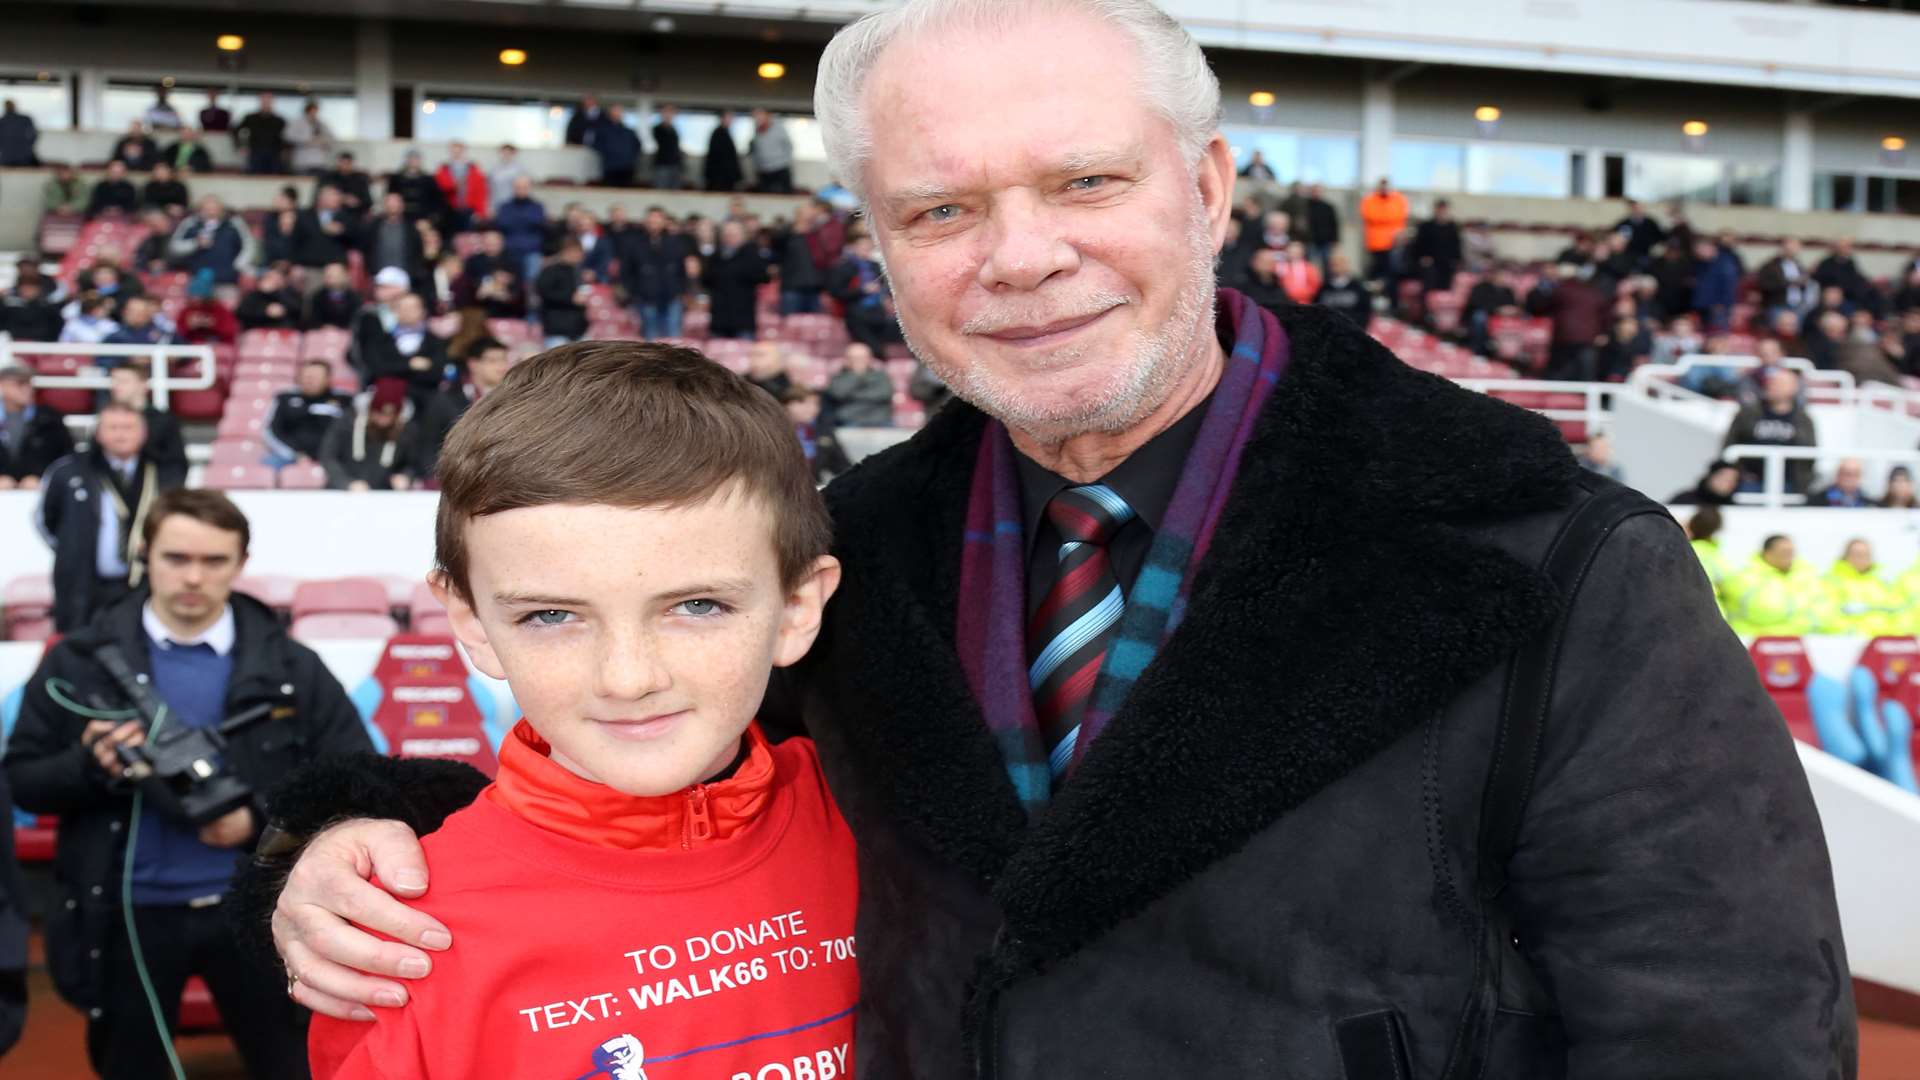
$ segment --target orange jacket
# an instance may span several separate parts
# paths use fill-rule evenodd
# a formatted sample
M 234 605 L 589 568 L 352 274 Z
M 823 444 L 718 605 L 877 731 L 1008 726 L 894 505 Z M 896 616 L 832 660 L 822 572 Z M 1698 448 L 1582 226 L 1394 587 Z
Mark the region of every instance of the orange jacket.
M 1383 195 L 1376 190 L 1361 199 L 1359 209 L 1364 226 L 1364 245 L 1368 252 L 1388 251 L 1392 248 L 1406 225 L 1409 215 L 1407 198 L 1399 191 L 1391 191 Z
M 1322 283 L 1321 270 L 1307 259 L 1283 259 L 1276 265 L 1276 279 L 1290 298 L 1297 304 L 1310 304 L 1314 302 Z

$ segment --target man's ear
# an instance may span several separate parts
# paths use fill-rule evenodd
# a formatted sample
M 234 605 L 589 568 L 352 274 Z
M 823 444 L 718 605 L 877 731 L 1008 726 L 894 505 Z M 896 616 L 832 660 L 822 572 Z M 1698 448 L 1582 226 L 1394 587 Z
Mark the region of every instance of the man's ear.
M 841 567 L 837 559 L 830 556 L 820 556 L 786 597 L 776 643 L 773 662 L 776 667 L 784 667 L 794 664 L 804 657 L 817 637 L 825 605 L 837 589 L 841 576 Z
M 472 604 L 460 590 L 453 588 L 445 573 L 436 571 L 428 575 L 427 582 L 432 593 L 447 611 L 454 635 L 467 652 L 475 667 L 485 674 L 497 680 L 506 680 L 506 674 L 488 638 L 487 633 Z
M 1213 250 L 1217 253 L 1224 245 L 1238 175 L 1234 165 L 1232 149 L 1224 135 L 1216 132 L 1200 155 L 1195 167 L 1196 179 L 1209 222 Z

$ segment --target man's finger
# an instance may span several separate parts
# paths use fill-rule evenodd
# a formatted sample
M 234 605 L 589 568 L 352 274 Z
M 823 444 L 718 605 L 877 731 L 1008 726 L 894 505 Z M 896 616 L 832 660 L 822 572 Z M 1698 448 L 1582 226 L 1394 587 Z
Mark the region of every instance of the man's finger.
M 426 860 L 418 838 L 405 824 L 393 821 L 373 822 L 364 839 L 373 875 L 401 895 L 414 896 L 426 891 L 428 879 Z M 445 928 L 434 921 L 433 927 L 444 932 Z M 416 937 L 395 934 L 412 942 Z
M 289 973 L 298 975 L 289 992 L 293 1000 L 314 1010 L 342 1020 L 368 1020 L 372 1018 L 371 1007 L 376 1004 L 393 1007 L 406 1004 L 407 996 L 405 986 L 367 977 L 323 960 L 296 943 L 289 946 L 286 964 Z

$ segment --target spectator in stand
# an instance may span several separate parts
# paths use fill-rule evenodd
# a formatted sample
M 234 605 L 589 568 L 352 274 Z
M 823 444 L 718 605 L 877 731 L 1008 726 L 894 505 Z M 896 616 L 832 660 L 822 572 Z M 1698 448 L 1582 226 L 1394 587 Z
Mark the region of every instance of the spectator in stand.
M 293 262 L 301 267 L 318 268 L 334 262 L 346 262 L 348 249 L 357 241 L 357 229 L 352 214 L 344 208 L 339 190 L 329 186 L 319 188 L 313 208 L 299 212 L 293 238 Z
M 173 231 L 168 242 L 168 253 L 173 264 L 191 273 L 207 272 L 215 284 L 232 284 L 237 282 L 241 269 L 251 264 L 257 255 L 251 231 L 242 220 L 231 214 L 218 196 L 208 195 L 200 199 L 195 213 L 183 219 Z
M 37 489 L 41 477 L 54 462 L 73 452 L 73 444 L 63 416 L 56 411 L 34 404 L 33 371 L 23 365 L 13 364 L 0 368 L 0 490 Z
M 762 253 L 748 242 L 743 227 L 737 222 L 729 221 L 720 228 L 718 246 L 712 257 L 706 260 L 700 279 L 710 295 L 710 336 L 718 338 L 753 339 L 757 332 L 757 288 L 769 279 L 768 265 Z M 865 264 L 873 267 L 873 280 L 877 281 L 877 264 L 871 261 L 871 242 L 867 241 Z M 854 296 L 862 296 L 864 284 L 855 287 Z M 878 295 L 876 289 L 865 291 L 863 298 Z M 849 326 L 853 317 L 849 306 Z
M 683 186 L 685 178 L 683 153 L 676 124 L 677 108 L 670 104 L 659 107 L 659 120 L 650 131 L 655 147 L 652 165 L 653 187 L 664 190 L 677 190 Z
M 721 110 L 718 122 L 710 137 L 707 153 L 703 161 L 703 176 L 705 189 L 710 192 L 731 192 L 738 188 L 742 179 L 742 169 L 737 148 L 731 128 L 735 115 L 732 110 Z
M 1847 343 L 1850 321 L 1848 316 L 1839 309 L 1824 309 L 1818 311 L 1806 328 L 1804 340 L 1806 358 L 1812 360 L 1817 367 L 1826 370 L 1838 368 L 1841 349 Z
M 823 394 L 832 425 L 838 427 L 888 427 L 892 425 L 894 389 L 892 379 L 879 367 L 872 350 L 862 343 L 849 343 L 844 353 L 842 369 L 831 378 Z
M 1323 283 L 1323 276 L 1318 266 L 1313 263 L 1308 256 L 1306 245 L 1296 239 L 1288 245 L 1282 257 L 1276 264 L 1276 278 L 1289 299 L 1295 304 L 1312 304 L 1317 296 Z
M 1617 482 L 1625 483 L 1625 473 L 1614 458 L 1611 436 L 1603 431 L 1590 432 L 1588 443 L 1578 458 L 1583 468 L 1599 474 Z
M 6 99 L 0 106 L 0 167 L 28 167 L 39 165 L 36 150 L 38 132 L 34 120 L 29 116 L 18 111 L 17 103 L 12 99 Z
M 584 253 L 579 242 L 572 236 L 562 241 L 558 254 L 540 272 L 534 283 L 534 290 L 540 302 L 541 323 L 546 347 L 551 348 L 577 340 L 584 336 L 588 325 L 585 306 L 592 287 L 583 278 L 582 266 Z
M 279 189 L 272 197 L 267 217 L 263 223 L 257 264 L 263 268 L 268 266 L 291 267 L 293 260 L 295 234 L 298 228 L 299 216 L 296 190 L 290 186 Z
M 1277 311 L 1293 303 L 1278 277 L 1280 253 L 1270 247 L 1260 247 L 1252 253 L 1245 272 L 1236 287 L 1258 305 L 1269 310 Z
M 1364 228 L 1364 246 L 1369 256 L 1367 278 L 1374 283 L 1385 283 L 1392 275 L 1392 253 L 1408 221 L 1409 209 L 1406 197 L 1393 189 L 1388 178 L 1382 176 L 1374 190 L 1360 200 L 1359 212 Z
M 266 329 L 294 329 L 298 327 L 302 304 L 300 297 L 288 284 L 284 273 L 277 268 L 269 266 L 260 273 L 253 290 L 243 295 L 236 309 L 236 316 L 243 330 Z
M 412 283 L 406 272 L 398 267 L 387 267 L 376 273 L 373 279 L 373 299 L 356 316 L 349 345 L 348 362 L 360 377 L 363 387 L 371 384 L 373 365 L 385 350 L 379 344 L 380 339 L 389 336 L 398 319 L 394 310 L 396 302 L 410 291 Z
M 1860 460 L 1850 458 L 1840 462 L 1836 470 L 1833 482 L 1825 488 L 1811 494 L 1809 505 L 1834 508 L 1867 508 L 1874 505 L 1863 488 L 1864 465 Z
M 792 175 L 793 155 L 792 143 L 783 120 L 764 108 L 756 108 L 751 112 L 756 131 L 748 148 L 755 170 L 755 190 L 760 192 L 786 194 L 794 191 Z
M 1710 330 L 1724 330 L 1730 325 L 1731 309 L 1736 301 L 1740 275 L 1739 267 L 1726 248 L 1713 240 L 1703 238 L 1696 242 L 1694 249 L 1694 277 L 1692 309 Z
M 109 374 L 108 401 L 140 412 L 147 426 L 146 456 L 158 466 L 163 474 L 185 476 L 188 466 L 183 430 L 179 420 L 170 413 L 157 407 L 150 397 L 150 365 L 144 358 L 134 358 L 113 368 Z
M 235 344 L 240 326 L 233 310 L 215 297 L 215 273 L 209 269 L 202 269 L 192 274 L 187 290 L 188 301 L 177 319 L 178 340 L 188 344 Z
M 1920 375 L 1920 307 L 1905 309 L 1901 314 L 1898 327 L 1890 329 L 1883 342 L 1893 357 L 1907 375 Z
M 513 260 L 516 277 L 527 281 L 537 275 L 548 225 L 546 210 L 543 204 L 532 196 L 532 180 L 524 175 L 514 179 L 507 197 L 495 207 L 493 225 L 502 235 L 504 251 Z
M 1706 473 L 1693 489 L 1676 494 L 1667 501 L 1674 505 L 1725 506 L 1734 504 L 1734 495 L 1739 491 L 1742 480 L 1742 471 L 1736 463 L 1724 461 L 1717 461 L 1710 465 Z
M 1364 330 L 1369 326 L 1373 314 L 1372 297 L 1362 281 L 1353 274 L 1351 261 L 1344 251 L 1335 249 L 1329 254 L 1327 275 L 1312 302 L 1339 313 Z
M 139 272 L 146 274 L 163 274 L 169 270 L 170 244 L 174 223 L 165 210 L 160 208 L 147 208 L 140 214 L 147 231 L 135 249 L 132 264 Z
M 182 129 L 177 140 L 162 152 L 161 160 L 172 167 L 177 173 L 206 172 L 213 168 L 212 159 L 202 140 L 201 133 L 192 129 Z
M 1238 172 L 1241 177 L 1255 181 L 1272 182 L 1276 180 L 1275 174 L 1264 158 L 1263 152 L 1255 148 L 1252 152 L 1247 165 Z
M 146 111 L 144 115 L 145 126 L 153 130 L 178 130 L 183 126 L 181 116 L 169 100 L 169 91 L 164 87 L 156 88 L 156 97 L 154 102 Z
M 164 161 L 157 161 L 153 167 L 152 174 L 142 190 L 141 205 L 146 208 L 159 209 L 172 216 L 182 215 L 190 198 L 187 186 L 177 178 L 171 165 Z
M 42 276 L 20 277 L 6 302 L 4 312 L 4 329 L 15 342 L 50 342 L 60 338 L 64 322 L 59 306 L 46 296 L 50 281 Z
M 1652 335 L 1638 319 L 1630 317 L 1616 318 L 1610 331 L 1601 342 L 1598 353 L 1597 374 L 1600 380 L 1610 382 L 1624 382 L 1634 369 L 1650 360 L 1653 347 Z
M 1556 265 L 1569 265 L 1579 268 L 1591 267 L 1597 260 L 1598 242 L 1599 236 L 1583 231 L 1575 234 L 1570 244 L 1559 252 L 1555 259 Z
M 1306 235 L 1309 255 L 1324 271 L 1331 272 L 1330 255 L 1336 248 L 1341 237 L 1339 215 L 1333 204 L 1326 199 L 1323 185 L 1316 183 L 1309 186 L 1306 205 Z
M 526 180 L 531 184 L 533 176 L 519 160 L 517 149 L 512 143 L 501 144 L 496 153 L 496 163 L 487 175 L 487 186 L 491 205 L 488 216 L 497 218 L 501 206 L 514 196 L 519 181 Z
M 388 268 L 397 268 L 410 277 L 424 266 L 423 242 L 419 230 L 407 213 L 404 195 L 390 188 L 382 199 L 380 216 L 363 230 L 362 249 L 366 267 L 373 273 Z
M 90 221 L 107 212 L 114 211 L 124 214 L 131 214 L 137 211 L 139 202 L 138 193 L 134 185 L 128 178 L 128 170 L 124 161 L 117 158 L 108 162 L 103 178 L 93 186 L 84 214 Z
M 1496 264 L 1487 275 L 1476 282 L 1465 300 L 1462 314 L 1468 333 L 1468 347 L 1473 353 L 1484 356 L 1489 352 L 1490 321 L 1495 317 L 1521 315 L 1520 300 L 1512 287 L 1513 279 L 1511 270 L 1506 264 Z
M 1802 335 L 1802 321 L 1794 311 L 1783 307 L 1775 309 L 1769 323 L 1768 332 L 1772 339 L 1779 343 L 1784 356 L 1807 358 L 1810 352 Z
M 479 233 L 481 247 L 463 261 L 462 274 L 471 283 L 490 277 L 497 271 L 506 271 L 516 278 L 520 278 L 524 265 L 523 261 L 506 252 L 504 237 L 500 230 L 489 228 Z
M 231 112 L 221 105 L 218 90 L 207 93 L 207 107 L 202 109 L 198 115 L 199 126 L 201 130 L 209 132 L 228 132 L 232 126 Z
M 291 172 L 302 175 L 317 175 L 326 171 L 333 152 L 334 133 L 321 117 L 318 102 L 309 100 L 304 106 L 301 114 L 286 124 L 284 137 L 291 150 Z
M 118 329 L 118 324 L 111 316 L 113 302 L 111 298 L 95 292 L 84 292 L 69 306 L 73 314 L 67 315 L 59 337 L 60 343 L 77 344 L 99 344 Z
M 1878 504 L 1881 508 L 1910 510 L 1920 508 L 1920 496 L 1916 495 L 1915 484 L 1911 470 L 1906 466 L 1895 466 L 1890 471 L 1887 484 L 1887 493 Z
M 589 145 L 599 159 L 602 184 L 614 187 L 633 187 L 641 153 L 640 137 L 627 125 L 623 107 L 616 105 L 609 105 L 605 114 L 588 132 Z
M 331 388 L 332 368 L 329 361 L 314 359 L 305 362 L 298 373 L 296 386 L 275 396 L 262 434 L 272 456 L 270 463 L 277 467 L 296 463 L 305 464 L 318 460 L 327 431 L 338 421 L 354 414 L 351 396 Z
M 410 149 L 404 157 L 402 169 L 387 176 L 385 193 L 401 195 L 405 215 L 410 221 L 437 220 L 444 210 L 445 199 L 436 176 L 425 171 L 419 151 Z
M 1625 240 L 1625 252 L 1630 258 L 1635 270 L 1644 269 L 1650 264 L 1654 250 L 1666 240 L 1666 231 L 1659 223 L 1646 213 L 1644 206 L 1638 201 L 1629 199 L 1627 203 L 1626 214 L 1614 227 L 1613 232 Z
M 428 461 L 406 381 L 398 377 L 380 378 L 355 404 L 355 408 L 330 425 L 322 441 L 318 459 L 327 473 L 329 489 L 350 491 L 407 490 L 415 486 L 421 469 Z
M 1446 292 L 1450 289 L 1463 258 L 1460 226 L 1452 219 L 1450 201 L 1442 199 L 1435 202 L 1431 219 L 1419 225 L 1412 248 L 1412 254 L 1425 290 Z
M 108 249 L 102 251 L 93 263 L 83 268 L 78 279 L 78 286 L 81 292 L 92 291 L 110 298 L 115 306 L 110 314 L 117 320 L 120 306 L 128 297 L 146 294 L 138 275 L 130 273 L 123 267 L 120 252 Z
M 1770 320 L 1782 312 L 1798 315 L 1813 306 L 1815 289 L 1813 279 L 1801 261 L 1801 244 L 1797 237 L 1788 237 L 1783 240 L 1778 254 L 1759 268 L 1754 284 L 1760 295 L 1761 305 Z
M 151 346 L 169 343 L 172 339 L 171 328 L 156 317 L 158 305 L 151 298 L 144 296 L 131 296 L 125 300 L 118 320 L 119 326 L 102 340 L 102 344 L 122 346 Z M 130 363 L 127 356 L 103 356 L 98 359 L 98 366 L 112 370 Z
M 351 329 L 355 317 L 362 305 L 362 297 L 352 289 L 349 270 L 345 262 L 334 262 L 324 266 L 321 283 L 308 294 L 302 312 L 301 327 L 310 330 L 326 327 Z
M 571 114 L 564 136 L 565 145 L 575 146 L 588 145 L 588 136 L 591 131 L 602 119 L 602 114 L 597 98 L 590 94 L 584 96 Z
M 1854 240 L 1842 236 L 1833 242 L 1829 254 L 1813 270 L 1813 279 L 1824 288 L 1838 288 L 1850 305 L 1868 309 L 1878 315 L 1883 308 L 1883 301 L 1878 291 L 1858 266 L 1854 256 Z
M 583 268 L 584 280 L 593 283 L 607 280 L 616 252 L 609 234 L 592 214 L 575 205 L 566 214 L 566 235 L 579 243 L 583 253 Z
M 1596 348 L 1605 326 L 1610 299 L 1597 289 L 1572 265 L 1560 262 L 1554 269 L 1559 280 L 1545 279 L 1528 300 L 1528 308 L 1535 315 L 1548 317 L 1552 325 L 1548 363 L 1544 373 L 1547 378 L 1574 381 L 1593 381 L 1597 366 Z
M 1739 445 L 1812 447 L 1818 445 L 1816 428 L 1801 399 L 1800 377 L 1790 368 L 1773 367 L 1765 370 L 1760 379 L 1761 393 L 1759 399 L 1742 407 L 1730 425 L 1721 448 Z M 1807 459 L 1785 461 L 1786 491 L 1805 492 L 1812 482 L 1813 462 Z M 1751 458 L 1739 461 L 1744 477 L 1743 490 L 1758 490 L 1765 478 L 1762 459 Z
M 825 276 L 815 264 L 808 237 L 818 226 L 815 207 L 810 201 L 796 207 L 792 226 L 779 234 L 776 247 L 779 252 L 780 311 L 783 315 L 820 313 L 822 293 L 826 283 Z
M 320 172 L 317 178 L 315 192 L 317 198 L 319 188 L 329 186 L 339 190 L 343 207 L 357 218 L 371 213 L 374 205 L 371 190 L 371 178 L 366 172 L 358 168 L 355 156 L 351 151 L 342 151 L 336 155 L 332 167 Z
M 1909 267 L 1905 272 L 1905 277 L 1893 297 L 1892 307 L 1895 311 L 1905 311 L 1920 308 L 1920 267 Z
M 110 155 L 110 160 L 119 162 L 131 171 L 147 171 L 159 158 L 159 150 L 154 140 L 147 133 L 141 120 L 130 121 L 127 133 L 115 143 Z
M 1595 287 L 1611 294 L 1616 292 L 1620 284 L 1639 272 L 1640 264 L 1630 253 L 1628 237 L 1620 233 L 1608 233 L 1601 237 L 1596 247 L 1593 271 L 1591 279 Z
M 879 356 L 884 356 L 886 347 L 902 341 L 895 313 L 891 291 L 882 268 L 874 253 L 874 241 L 870 235 L 863 231 L 849 239 L 841 260 L 829 275 L 828 289 L 843 304 L 845 324 L 851 339 L 865 344 Z
M 695 261 L 686 238 L 671 231 L 671 223 L 664 208 L 652 205 L 647 211 L 642 228 L 628 231 L 622 236 L 619 257 L 622 282 L 641 322 L 643 337 L 648 341 L 679 337 L 682 329 L 683 301 L 691 277 L 696 276 L 688 267 Z
M 275 112 L 273 94 L 262 91 L 257 109 L 243 119 L 234 131 L 234 141 L 237 148 L 245 152 L 248 173 L 256 175 L 277 175 L 284 172 L 287 121 Z
M 1308 221 L 1309 203 L 1303 184 L 1298 180 L 1289 184 L 1288 193 L 1279 203 L 1279 210 L 1287 215 L 1289 239 L 1305 244 L 1310 238 Z
M 835 437 L 833 428 L 821 421 L 822 403 L 820 392 L 805 385 L 792 385 L 778 396 L 793 424 L 795 433 L 816 483 L 824 485 L 851 468 L 851 463 Z
M 1872 313 L 1864 308 L 1854 312 L 1833 355 L 1833 367 L 1851 374 L 1857 384 L 1880 383 L 1897 388 L 1903 388 L 1903 376 L 1892 355 L 1902 352 L 1898 344 L 1890 351 L 1883 345 Z
M 87 212 L 91 206 L 91 185 L 79 175 L 71 164 L 59 163 L 54 165 L 52 174 L 42 187 L 42 208 L 46 213 L 78 214 Z
M 446 340 L 430 332 L 424 300 L 410 291 L 390 301 L 391 327 L 387 328 L 376 312 L 373 320 L 362 319 L 356 323 L 355 333 L 369 335 L 363 340 L 356 340 L 358 358 L 365 366 L 363 377 L 367 385 L 386 379 L 396 379 L 404 384 L 415 412 L 423 412 L 446 378 L 449 359 Z
M 492 206 L 486 173 L 467 157 L 467 145 L 457 140 L 449 144 L 449 159 L 435 172 L 435 182 L 451 215 L 452 231 L 463 232 L 472 228 L 476 220 L 484 220 L 491 214 Z
M 84 626 L 96 614 L 138 587 L 144 575 L 139 542 L 148 509 L 161 492 L 184 486 L 184 471 L 164 470 L 146 454 L 147 432 L 142 411 L 111 402 L 100 408 L 90 448 L 84 453 L 73 453 L 55 462 L 43 477 L 36 519 L 37 529 L 53 550 L 54 621 L 57 632 L 66 635 Z
M 788 369 L 787 359 L 783 347 L 776 341 L 757 341 L 749 348 L 747 379 L 777 399 L 782 399 L 786 392 L 793 384 Z
M 505 344 L 490 337 L 482 337 L 469 344 L 463 378 L 436 395 L 421 423 L 421 446 L 426 459 L 419 472 L 423 478 L 435 476 L 439 451 L 452 427 L 471 406 L 498 386 L 510 367 L 509 350 Z

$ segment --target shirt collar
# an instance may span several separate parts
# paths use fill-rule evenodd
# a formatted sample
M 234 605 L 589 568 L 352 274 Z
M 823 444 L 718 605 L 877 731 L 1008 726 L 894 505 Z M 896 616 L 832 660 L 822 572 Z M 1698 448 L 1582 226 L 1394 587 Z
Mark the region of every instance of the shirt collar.
M 231 603 L 226 606 L 219 619 L 198 635 L 184 639 L 172 631 L 161 621 L 154 608 L 150 600 L 142 607 L 142 627 L 152 643 L 162 649 L 169 649 L 175 646 L 208 645 L 217 655 L 226 656 L 232 651 L 236 636 L 235 619 Z
M 1158 531 L 1191 450 L 1211 405 L 1211 394 L 1164 431 L 1155 436 L 1097 482 L 1110 487 L 1125 500 L 1148 529 Z M 1048 503 L 1061 491 L 1076 484 L 1028 458 L 1016 449 L 1015 460 L 1021 488 L 1024 533 L 1029 553 L 1038 536 Z

